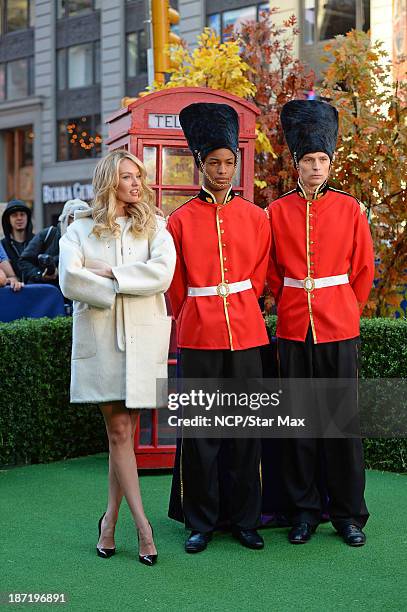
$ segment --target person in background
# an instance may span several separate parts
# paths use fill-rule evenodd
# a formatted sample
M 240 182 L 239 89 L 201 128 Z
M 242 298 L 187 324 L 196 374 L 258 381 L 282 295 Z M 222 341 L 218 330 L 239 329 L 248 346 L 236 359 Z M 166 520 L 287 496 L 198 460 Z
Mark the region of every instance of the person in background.
M 1 242 L 16 276 L 19 280 L 23 280 L 19 264 L 19 259 L 23 251 L 34 236 L 33 231 L 31 218 L 32 214 L 31 208 L 22 200 L 14 199 L 9 202 L 2 216 L 2 224 L 4 236 Z
M 19 291 L 23 285 L 18 280 L 15 275 L 12 267 L 9 260 L 7 259 L 7 255 L 0 243 L 0 287 L 5 287 L 3 286 L 9 285 L 13 291 Z
M 25 283 L 43 283 L 52 284 L 58 286 L 59 282 L 58 276 L 59 256 L 59 241 L 66 231 L 67 227 L 74 219 L 75 211 L 88 209 L 89 205 L 85 202 L 79 199 L 75 199 L 66 201 L 56 227 L 52 226 L 44 229 L 35 236 L 24 250 L 20 258 L 19 263 L 20 269 Z

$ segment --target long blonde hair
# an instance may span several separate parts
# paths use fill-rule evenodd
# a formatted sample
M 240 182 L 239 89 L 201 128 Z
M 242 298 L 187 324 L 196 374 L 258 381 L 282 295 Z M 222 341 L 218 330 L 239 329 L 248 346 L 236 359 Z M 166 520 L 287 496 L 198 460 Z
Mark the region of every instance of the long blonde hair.
M 120 162 L 124 159 L 128 159 L 135 163 L 141 175 L 141 199 L 136 203 L 129 203 L 127 207 L 127 213 L 131 221 L 130 231 L 135 237 L 146 236 L 151 237 L 156 229 L 156 214 L 163 216 L 163 212 L 154 205 L 154 192 L 148 185 L 146 179 L 147 175 L 144 165 L 136 156 L 124 149 L 119 149 L 110 152 L 99 161 L 95 168 L 93 176 L 93 185 L 94 197 L 92 203 L 92 216 L 94 220 L 94 226 L 92 232 L 99 238 L 104 234 L 120 235 L 120 225 L 115 221 L 116 215 L 116 195 L 119 183 L 119 174 Z

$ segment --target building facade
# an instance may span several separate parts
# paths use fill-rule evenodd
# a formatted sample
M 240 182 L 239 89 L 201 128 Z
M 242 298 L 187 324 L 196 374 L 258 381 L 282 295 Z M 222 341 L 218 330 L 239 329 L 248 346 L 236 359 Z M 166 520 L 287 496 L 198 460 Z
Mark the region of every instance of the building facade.
M 105 119 L 118 108 L 123 96 L 135 96 L 147 86 L 147 43 L 145 23 L 148 11 L 148 0 L 0 0 L 0 204 L 17 197 L 32 204 L 35 230 L 55 222 L 64 202 L 71 198 L 89 199 L 92 195 L 91 178 L 97 159 L 102 153 L 106 132 Z M 352 28 L 372 29 L 372 38 L 384 39 L 388 50 L 392 52 L 392 0 L 284 0 L 270 4 L 281 6 L 274 19 L 281 22 L 293 13 L 297 16 L 301 32 L 296 42 L 295 54 L 320 73 L 319 56 L 327 40 Z M 197 36 L 207 24 L 224 37 L 227 26 L 237 29 L 243 21 L 257 19 L 262 11 L 268 10 L 269 2 L 251 0 L 171 0 L 171 5 L 180 12 L 179 34 L 191 45 L 195 44 Z M 397 0 L 397 15 L 404 15 L 406 0 Z
M 146 12 L 144 0 L 0 0 L 0 200 L 3 204 L 12 198 L 22 198 L 32 205 L 34 224 L 37 231 L 44 226 L 55 222 L 65 200 L 72 198 L 90 199 L 92 172 L 103 148 L 103 139 L 106 135 L 104 119 L 120 107 L 120 101 L 126 95 L 136 95 L 147 86 L 147 67 L 145 26 Z

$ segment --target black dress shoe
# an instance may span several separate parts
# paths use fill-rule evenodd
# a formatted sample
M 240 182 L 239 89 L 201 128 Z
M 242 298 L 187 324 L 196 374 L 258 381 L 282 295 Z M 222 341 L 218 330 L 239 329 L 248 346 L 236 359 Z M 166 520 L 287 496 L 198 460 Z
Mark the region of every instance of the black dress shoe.
M 212 532 L 205 533 L 196 531 L 192 531 L 189 537 L 185 543 L 185 551 L 188 553 L 197 553 L 202 551 L 206 549 L 208 542 L 210 542 L 212 538 Z
M 145 565 L 149 566 L 153 566 L 157 561 L 158 557 L 158 553 L 154 554 L 150 554 L 144 555 L 139 554 L 139 562 Z M 149 523 L 151 529 L 152 535 L 153 537 L 154 535 L 153 529 L 151 523 Z M 139 541 L 139 533 L 137 530 L 138 539 Z
M 232 535 L 244 546 L 248 548 L 253 549 L 259 550 L 264 548 L 264 541 L 262 537 L 258 533 L 255 529 L 246 529 L 232 528 Z
M 303 544 L 307 542 L 311 539 L 312 534 L 315 532 L 316 528 L 317 527 L 313 526 L 306 522 L 303 522 L 293 525 L 288 535 L 288 538 L 291 544 Z
M 363 546 L 366 542 L 366 536 L 364 532 L 363 532 L 361 528 L 353 524 L 348 524 L 342 528 L 339 532 L 343 539 L 345 543 L 351 546 L 357 547 L 358 546 Z
M 115 554 L 116 550 L 116 548 L 101 548 L 97 546 L 96 545 L 97 554 L 99 557 L 104 558 L 109 558 Z M 103 514 L 100 518 L 98 524 L 98 533 L 100 539 L 101 531 L 101 526 L 105 513 L 103 513 Z

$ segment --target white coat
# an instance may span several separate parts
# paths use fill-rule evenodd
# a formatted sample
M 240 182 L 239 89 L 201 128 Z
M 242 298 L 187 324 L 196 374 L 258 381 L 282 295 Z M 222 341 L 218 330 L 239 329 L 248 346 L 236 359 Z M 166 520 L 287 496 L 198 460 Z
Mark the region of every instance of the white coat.
M 73 331 L 71 373 L 71 403 L 96 403 L 123 400 L 128 408 L 153 408 L 166 403 L 156 395 L 156 379 L 167 379 L 167 363 L 171 323 L 171 319 L 167 314 L 164 293 L 170 285 L 175 267 L 176 255 L 172 237 L 166 229 L 165 220 L 157 215 L 157 230 L 151 239 L 133 237 L 129 230 L 130 224 L 121 218 L 121 237 L 97 237 L 91 233 L 94 224 L 90 210 L 77 212 L 74 221 L 60 241 L 59 275 L 61 290 L 66 297 L 73 300 Z M 114 279 L 105 278 L 90 271 L 87 267 L 96 267 L 101 261 L 112 267 Z

